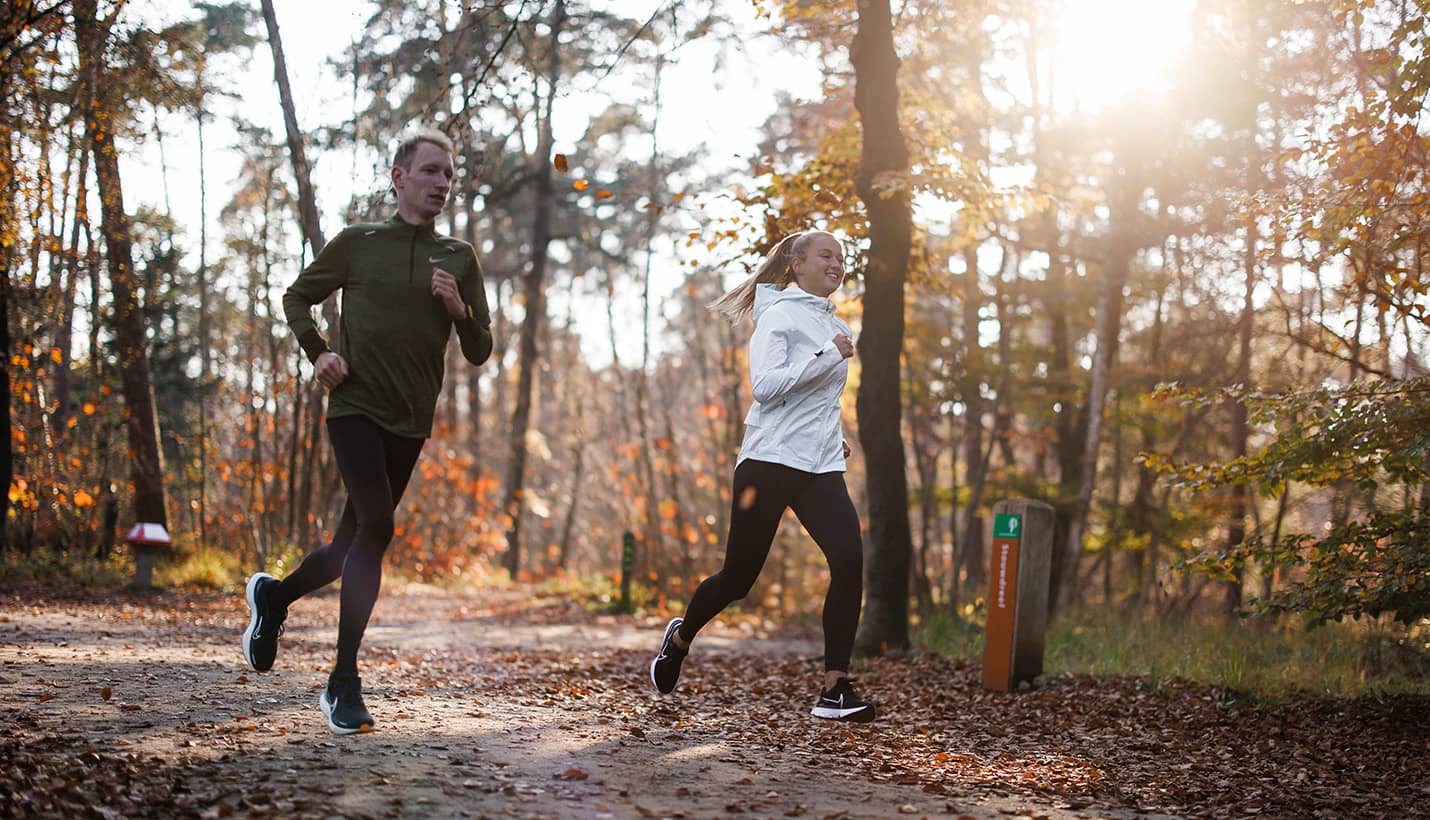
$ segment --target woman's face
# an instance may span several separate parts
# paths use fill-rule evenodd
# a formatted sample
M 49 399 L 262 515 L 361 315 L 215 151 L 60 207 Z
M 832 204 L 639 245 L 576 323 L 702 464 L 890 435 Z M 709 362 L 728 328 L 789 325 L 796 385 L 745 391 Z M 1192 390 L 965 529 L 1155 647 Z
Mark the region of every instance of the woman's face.
M 814 295 L 827 298 L 841 286 L 844 278 L 842 246 L 833 236 L 821 233 L 812 236 L 805 247 L 804 255 L 793 259 L 791 263 L 795 283 L 802 289 Z

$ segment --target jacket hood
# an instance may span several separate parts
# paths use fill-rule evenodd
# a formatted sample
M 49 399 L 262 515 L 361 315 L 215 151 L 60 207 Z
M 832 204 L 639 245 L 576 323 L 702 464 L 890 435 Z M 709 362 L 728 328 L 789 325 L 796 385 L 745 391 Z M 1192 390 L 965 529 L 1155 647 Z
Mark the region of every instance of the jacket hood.
M 813 295 L 793 283 L 782 289 L 773 284 L 763 283 L 756 286 L 753 310 L 753 320 L 757 325 L 765 311 L 774 305 L 782 302 L 803 303 L 821 312 L 832 313 L 835 305 L 830 299 Z

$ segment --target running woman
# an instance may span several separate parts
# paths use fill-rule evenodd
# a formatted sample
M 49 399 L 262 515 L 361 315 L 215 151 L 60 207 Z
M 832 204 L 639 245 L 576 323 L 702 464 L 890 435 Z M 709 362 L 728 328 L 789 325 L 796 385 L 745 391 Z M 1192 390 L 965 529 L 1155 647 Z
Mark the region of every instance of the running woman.
M 390 172 L 397 213 L 384 222 L 351 225 L 328 243 L 283 295 L 286 320 L 315 369 L 316 378 L 328 389 L 327 430 L 348 497 L 331 542 L 311 552 L 294 572 L 280 581 L 264 571 L 251 575 L 245 591 L 251 618 L 241 640 L 245 659 L 259 673 L 272 668 L 289 607 L 297 600 L 341 577 L 340 612 L 335 663 L 319 705 L 333 733 L 369 732 L 375 724 L 364 703 L 357 665 L 358 650 L 380 589 L 382 558 L 394 534 L 394 514 L 432 427 L 436 401 L 442 385 L 446 345 L 455 328 L 463 356 L 475 366 L 486 361 L 493 345 L 481 268 L 473 247 L 465 242 L 435 233 L 435 220 L 445 206 L 454 174 L 452 143 L 440 131 L 416 129 L 399 143 Z M 344 293 L 336 351 L 317 328 L 310 309 L 339 289 Z
M 824 231 L 806 231 L 782 238 L 752 276 L 709 307 L 734 323 L 753 315 L 755 329 L 749 345 L 750 376 L 755 400 L 745 420 L 746 430 L 733 478 L 731 519 L 721 571 L 705 579 L 694 592 L 685 613 L 667 623 L 658 653 L 649 665 L 651 682 L 662 695 L 674 690 L 690 646 L 700 629 L 731 603 L 745 597 L 760 574 L 785 509 L 792 509 L 827 558 L 831 578 L 822 613 L 825 646 L 825 686 L 811 712 L 815 717 L 863 723 L 875 719 L 875 708 L 856 693 L 848 670 L 862 602 L 862 545 L 859 519 L 842 477 L 850 449 L 841 432 L 840 401 L 853 348 L 849 326 L 837 317 L 830 297 L 844 283 L 843 248 L 834 236 Z

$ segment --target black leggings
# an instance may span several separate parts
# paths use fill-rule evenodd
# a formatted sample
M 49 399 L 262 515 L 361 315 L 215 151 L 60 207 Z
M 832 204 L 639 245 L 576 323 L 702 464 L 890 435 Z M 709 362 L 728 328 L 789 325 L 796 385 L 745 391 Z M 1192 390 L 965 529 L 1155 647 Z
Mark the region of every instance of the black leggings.
M 848 494 L 842 472 L 814 474 L 770 462 L 746 460 L 737 465 L 733 479 L 731 522 L 722 569 L 702 582 L 692 596 L 679 633 L 689 643 L 704 625 L 731 603 L 746 596 L 760 574 L 785 509 L 791 508 L 824 554 L 832 576 L 823 607 L 826 670 L 848 670 L 862 602 L 862 547 L 859 518 Z
M 332 542 L 310 553 L 293 573 L 286 577 L 275 591 L 274 603 L 283 607 L 341 577 L 340 613 L 335 674 L 355 673 L 357 652 L 381 586 L 381 560 L 394 534 L 394 511 L 409 481 L 426 439 L 401 437 L 387 431 L 365 416 L 346 416 L 327 420 L 327 428 L 337 464 L 348 495 Z

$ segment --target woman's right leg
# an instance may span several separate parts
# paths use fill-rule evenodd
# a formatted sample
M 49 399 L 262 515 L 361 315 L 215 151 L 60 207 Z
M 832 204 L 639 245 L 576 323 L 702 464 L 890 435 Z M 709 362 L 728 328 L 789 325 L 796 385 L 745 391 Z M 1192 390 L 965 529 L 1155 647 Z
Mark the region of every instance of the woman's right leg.
M 723 564 L 719 572 L 705 579 L 693 594 L 678 631 L 679 639 L 688 645 L 700 629 L 731 603 L 745 597 L 760 574 L 785 509 L 809 478 L 808 474 L 777 464 L 747 459 L 738 465 L 734 473 L 730 525 Z

